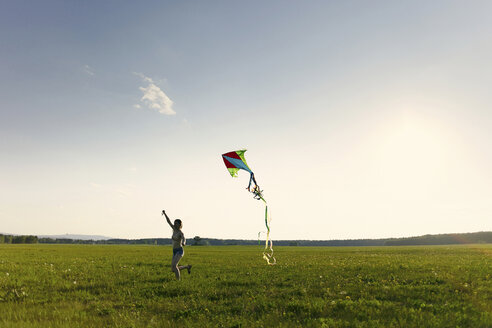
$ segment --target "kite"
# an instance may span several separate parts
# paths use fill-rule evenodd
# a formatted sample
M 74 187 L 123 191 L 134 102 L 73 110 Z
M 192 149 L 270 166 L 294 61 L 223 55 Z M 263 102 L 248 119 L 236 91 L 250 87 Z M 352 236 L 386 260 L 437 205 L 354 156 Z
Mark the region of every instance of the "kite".
M 245 149 L 242 150 L 234 151 L 222 154 L 222 158 L 228 170 L 232 177 L 238 177 L 238 170 L 244 170 L 250 173 L 250 178 L 248 186 L 246 189 L 253 194 L 255 199 L 264 201 L 265 207 L 265 224 L 267 229 L 266 236 L 265 247 L 263 253 L 263 258 L 271 265 L 276 264 L 276 260 L 273 254 L 273 243 L 269 236 L 270 232 L 270 228 L 269 224 L 271 219 L 269 215 L 267 203 L 263 196 L 263 192 L 258 185 L 253 172 L 249 167 L 244 157 Z

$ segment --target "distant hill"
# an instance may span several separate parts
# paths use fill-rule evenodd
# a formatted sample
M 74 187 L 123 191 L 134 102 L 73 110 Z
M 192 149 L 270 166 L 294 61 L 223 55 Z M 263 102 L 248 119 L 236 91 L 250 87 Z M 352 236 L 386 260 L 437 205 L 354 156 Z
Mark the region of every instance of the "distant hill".
M 111 237 L 96 235 L 87 235 L 69 234 L 66 234 L 62 235 L 38 235 L 38 238 L 62 239 L 83 240 L 93 240 L 97 241 L 102 240 L 107 240 L 112 239 Z

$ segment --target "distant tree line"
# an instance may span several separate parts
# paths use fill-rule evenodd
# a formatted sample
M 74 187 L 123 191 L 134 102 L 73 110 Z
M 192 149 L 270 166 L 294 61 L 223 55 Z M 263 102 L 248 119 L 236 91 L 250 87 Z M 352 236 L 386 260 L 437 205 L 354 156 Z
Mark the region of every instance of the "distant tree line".
M 37 236 L 27 235 L 8 235 L 0 234 L 0 244 L 33 244 L 38 243 L 38 238 Z
M 446 234 L 432 235 L 427 235 L 415 237 L 402 238 L 390 239 L 385 242 L 385 245 L 390 246 L 415 245 L 441 245 L 464 244 L 477 244 L 492 243 L 492 232 L 477 232 L 473 233 Z
M 436 245 L 463 244 L 492 243 L 492 232 L 479 232 L 475 233 L 430 235 L 406 238 L 376 239 L 358 239 L 336 240 L 274 240 L 276 246 L 376 246 L 393 246 L 416 245 Z M 131 245 L 168 245 L 172 243 L 172 240 L 168 238 L 126 239 L 113 239 L 93 241 L 94 240 L 82 240 L 62 239 L 40 238 L 38 243 L 61 244 L 97 244 L 120 245 L 126 244 Z M 192 246 L 220 246 L 243 245 L 264 245 L 264 240 L 224 239 L 204 238 L 197 236 L 187 243 Z
M 492 231 L 487 232 L 483 232 L 452 234 L 426 235 L 417 237 L 399 238 L 375 239 L 322 240 L 274 240 L 275 246 L 393 246 L 416 245 L 440 245 L 463 244 L 475 244 L 492 243 Z M 62 238 L 39 238 L 36 236 L 22 236 L 4 235 L 0 234 L 0 243 L 16 244 L 29 243 L 56 244 L 95 244 L 118 245 L 170 245 L 173 241 L 169 238 L 120 239 L 94 240 L 85 240 Z M 264 240 L 223 239 L 203 238 L 196 236 L 188 244 L 192 246 L 204 246 L 257 245 L 264 245 Z

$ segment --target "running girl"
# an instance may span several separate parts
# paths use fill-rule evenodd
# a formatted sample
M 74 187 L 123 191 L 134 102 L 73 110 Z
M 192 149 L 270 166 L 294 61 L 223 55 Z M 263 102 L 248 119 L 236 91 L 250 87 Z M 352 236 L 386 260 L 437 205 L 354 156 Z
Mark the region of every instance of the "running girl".
M 190 275 L 192 265 L 182 266 L 178 266 L 179 261 L 180 261 L 184 254 L 184 250 L 183 248 L 186 244 L 186 240 L 184 235 L 181 230 L 183 225 L 181 219 L 176 219 L 173 225 L 171 222 L 164 209 L 162 213 L 166 218 L 167 222 L 173 230 L 172 238 L 173 248 L 173 256 L 171 265 L 171 269 L 175 274 L 177 280 L 180 280 L 180 272 L 182 269 L 186 269 Z

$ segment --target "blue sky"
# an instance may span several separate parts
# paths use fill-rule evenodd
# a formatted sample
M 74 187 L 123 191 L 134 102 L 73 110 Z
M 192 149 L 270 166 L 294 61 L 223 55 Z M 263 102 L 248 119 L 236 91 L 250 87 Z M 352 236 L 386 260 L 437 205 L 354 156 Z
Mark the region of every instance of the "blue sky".
M 266 195 L 273 213 L 272 232 L 273 239 L 367 238 L 492 229 L 491 120 L 491 42 L 490 3 L 449 1 L 360 1 L 182 2 L 160 1 L 140 3 L 127 1 L 80 2 L 70 1 L 17 1 L 0 4 L 0 213 L 0 231 L 32 234 L 81 233 L 136 238 L 168 235 L 159 213 L 165 207 L 171 216 L 183 218 L 186 234 L 224 238 L 254 238 L 262 228 L 262 206 L 246 194 L 247 174 L 231 180 L 221 162 L 220 153 L 247 147 L 247 159 Z

